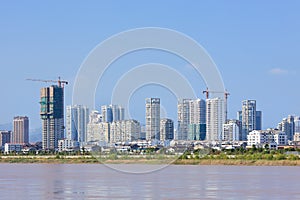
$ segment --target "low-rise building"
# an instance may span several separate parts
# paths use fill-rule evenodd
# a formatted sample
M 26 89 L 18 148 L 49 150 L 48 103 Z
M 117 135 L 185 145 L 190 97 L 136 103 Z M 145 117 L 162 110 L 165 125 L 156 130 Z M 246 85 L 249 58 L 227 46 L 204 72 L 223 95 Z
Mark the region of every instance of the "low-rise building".
M 262 146 L 267 144 L 271 145 L 270 144 L 274 145 L 275 142 L 278 145 L 287 145 L 288 141 L 287 140 L 287 136 L 284 132 L 272 129 L 267 129 L 269 130 L 255 130 L 249 133 L 247 137 L 247 142 L 248 146 L 256 145 L 257 146 Z
M 24 144 L 22 143 L 5 143 L 4 148 L 4 152 L 5 154 L 14 153 L 18 153 L 22 152 L 22 151 Z
M 75 151 L 79 150 L 80 146 L 79 142 L 77 141 L 72 140 L 68 139 L 62 139 L 64 140 L 59 140 L 58 143 L 58 150 L 59 152 L 70 151 Z

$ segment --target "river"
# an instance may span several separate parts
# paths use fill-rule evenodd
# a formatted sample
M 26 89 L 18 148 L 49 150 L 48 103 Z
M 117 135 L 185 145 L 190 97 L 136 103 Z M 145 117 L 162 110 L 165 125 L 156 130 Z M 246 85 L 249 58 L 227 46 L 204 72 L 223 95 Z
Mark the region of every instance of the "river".
M 279 167 L 245 166 L 203 166 L 171 165 L 159 170 L 147 173 L 137 174 L 120 172 L 100 164 L 0 164 L 0 199 L 300 199 L 299 176 L 300 167 L 289 167 L 283 166 Z M 123 165 L 124 168 L 129 168 L 133 171 L 148 166 L 138 165 Z

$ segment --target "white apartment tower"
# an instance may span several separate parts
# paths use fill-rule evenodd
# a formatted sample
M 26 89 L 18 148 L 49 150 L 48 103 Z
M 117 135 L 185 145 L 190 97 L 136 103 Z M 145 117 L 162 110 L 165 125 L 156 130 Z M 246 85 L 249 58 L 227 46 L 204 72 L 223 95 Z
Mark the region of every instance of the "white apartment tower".
M 177 109 L 178 117 L 178 126 L 176 139 L 181 140 L 187 140 L 188 136 L 189 127 L 190 121 L 190 103 L 191 99 L 181 99 L 179 100 L 178 101 Z
M 147 98 L 146 101 L 146 139 L 149 140 L 160 140 L 160 99 L 158 98 Z
M 256 100 L 244 100 L 242 103 L 242 135 L 241 139 L 244 141 L 247 140 L 247 136 L 249 133 L 250 132 L 256 129 Z
M 206 136 L 208 141 L 217 141 L 222 140 L 222 133 L 223 125 L 225 122 L 225 108 L 224 99 L 219 98 L 215 98 L 213 99 L 207 99 L 206 102 Z
M 173 120 L 165 118 L 163 119 L 161 119 L 160 124 L 160 139 L 161 141 L 172 140 L 174 139 L 174 124 Z
M 190 124 L 205 124 L 206 122 L 206 104 L 204 100 L 200 99 L 196 99 L 194 100 L 190 100 L 189 103 L 189 116 Z
M 68 105 L 66 109 L 66 133 L 67 139 L 79 142 L 86 142 L 87 136 L 86 137 L 87 131 L 87 125 L 89 121 L 89 110 L 86 106 L 80 105 Z
M 295 117 L 291 115 L 290 115 L 286 118 L 285 118 L 279 123 L 277 128 L 281 131 L 285 132 L 287 136 L 288 141 L 289 140 L 293 140 L 294 138 L 295 130 Z M 296 121 L 297 123 L 297 131 L 299 131 L 298 128 L 299 130 L 298 123 L 300 123 Z
M 224 123 L 223 128 L 222 139 L 224 141 L 239 141 L 240 129 L 239 124 L 238 126 L 239 121 L 237 120 L 230 120 L 225 124 Z
M 189 117 L 188 136 L 187 140 L 203 140 L 205 139 L 206 131 L 206 103 L 204 100 L 200 99 L 196 99 L 194 100 L 190 100 L 189 103 Z
M 136 120 L 123 120 L 121 121 L 115 121 L 111 123 L 110 132 L 110 143 L 124 142 L 128 142 L 136 140 L 138 140 L 140 135 L 141 129 L 140 123 Z
M 295 116 L 297 117 L 294 117 L 294 132 L 296 133 L 300 133 L 300 117 L 299 116 Z
M 124 120 L 124 108 L 122 106 L 116 105 L 112 105 L 112 104 L 110 105 L 105 105 L 101 106 L 101 110 L 103 121 L 104 122 L 108 122 L 119 121 Z
M 103 122 L 102 117 L 102 115 L 98 112 L 100 111 L 94 110 L 89 114 L 89 123 L 98 123 Z
M 87 128 L 87 142 L 98 142 L 98 145 L 102 146 L 106 146 L 109 143 L 110 139 L 110 123 L 106 122 L 100 122 L 96 123 L 88 123 Z

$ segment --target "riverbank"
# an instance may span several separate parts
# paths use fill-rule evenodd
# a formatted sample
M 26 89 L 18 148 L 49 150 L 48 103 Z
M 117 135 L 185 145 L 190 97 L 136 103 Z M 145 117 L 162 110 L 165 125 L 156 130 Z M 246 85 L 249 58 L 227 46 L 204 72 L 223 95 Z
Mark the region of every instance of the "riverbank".
M 85 156 L 58 156 L 53 155 L 49 156 L 0 156 L 0 163 L 34 163 L 57 164 L 80 164 L 84 163 L 99 164 L 163 164 L 186 165 L 226 165 L 249 166 L 300 166 L 300 160 L 275 160 L 259 159 L 255 160 L 233 159 L 206 159 L 208 158 L 200 159 L 188 159 L 164 158 L 148 158 L 150 157 L 142 158 L 119 157 L 117 158 L 97 158 L 93 156 L 89 155 Z

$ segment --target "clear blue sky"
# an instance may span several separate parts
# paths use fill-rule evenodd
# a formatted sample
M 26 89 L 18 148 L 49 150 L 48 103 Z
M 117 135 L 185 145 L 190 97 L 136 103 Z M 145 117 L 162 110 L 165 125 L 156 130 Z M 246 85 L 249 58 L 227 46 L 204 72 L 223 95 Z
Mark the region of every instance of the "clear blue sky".
M 236 118 L 236 111 L 241 110 L 241 100 L 246 99 L 257 99 L 258 109 L 263 110 L 263 120 L 264 128 L 273 127 L 284 117 L 289 114 L 300 115 L 300 94 L 299 89 L 300 61 L 299 57 L 300 47 L 300 1 L 294 1 L 75 1 L 2 1 L 0 7 L 0 79 L 1 89 L 0 124 L 11 122 L 14 115 L 28 115 L 31 120 L 31 128 L 41 127 L 39 116 L 39 88 L 46 85 L 42 83 L 25 81 L 26 78 L 56 79 L 59 75 L 68 80 L 72 83 L 81 64 L 90 51 L 100 42 L 112 35 L 128 29 L 153 26 L 173 29 L 186 34 L 193 38 L 206 49 L 217 65 L 222 75 L 226 87 L 231 94 L 229 102 L 229 118 Z M 160 88 L 156 95 L 150 86 L 140 90 L 132 97 L 131 102 L 136 105 L 133 109 L 134 117 L 142 121 L 144 116 L 143 97 L 152 95 L 162 96 L 162 102 L 169 101 L 167 96 Z M 149 52 L 148 58 L 145 51 L 142 57 L 136 64 L 152 61 L 153 57 L 157 58 L 159 52 Z M 170 117 L 176 120 L 176 103 L 174 98 L 167 107 Z M 66 88 L 66 103 L 71 104 L 72 84 Z M 106 94 L 97 94 L 97 101 L 100 105 L 107 102 Z M 135 58 L 130 56 L 118 65 L 129 65 Z M 199 82 L 199 96 L 205 86 Z M 167 61 L 169 55 L 161 54 L 162 60 Z M 185 63 L 170 63 L 179 67 Z M 118 66 L 116 65 L 112 72 L 118 73 Z M 196 85 L 198 80 L 191 80 Z

